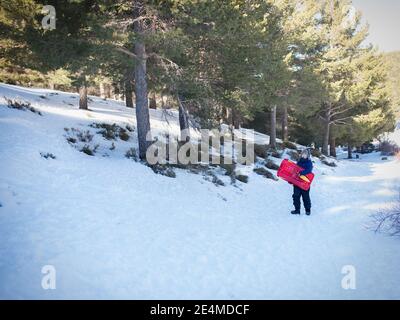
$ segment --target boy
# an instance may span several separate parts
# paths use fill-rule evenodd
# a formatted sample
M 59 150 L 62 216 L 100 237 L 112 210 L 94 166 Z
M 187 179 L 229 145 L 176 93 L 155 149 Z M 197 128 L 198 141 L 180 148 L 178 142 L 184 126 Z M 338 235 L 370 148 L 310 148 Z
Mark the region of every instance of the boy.
M 293 198 L 293 202 L 295 209 L 291 213 L 295 215 L 300 215 L 300 205 L 301 207 L 300 198 L 303 198 L 303 203 L 306 211 L 306 215 L 311 215 L 311 209 L 310 190 L 306 191 L 294 185 L 294 190 L 292 198 Z M 304 149 L 301 154 L 301 158 L 296 164 L 304 169 L 304 170 L 300 172 L 300 175 L 306 175 L 312 172 L 313 166 L 311 159 L 311 155 L 309 149 Z

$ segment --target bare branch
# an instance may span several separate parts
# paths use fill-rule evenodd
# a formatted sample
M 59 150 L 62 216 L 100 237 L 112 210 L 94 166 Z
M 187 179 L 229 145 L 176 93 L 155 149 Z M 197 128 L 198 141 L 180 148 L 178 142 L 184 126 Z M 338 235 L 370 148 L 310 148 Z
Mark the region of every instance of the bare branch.
M 332 117 L 337 115 L 342 114 L 355 108 L 356 107 L 352 106 L 347 108 L 346 108 L 340 111 L 334 112 L 332 114 L 331 113 Z
M 115 50 L 123 53 L 136 59 L 139 59 L 136 55 L 127 49 L 123 47 L 117 46 L 116 45 Z
M 333 122 L 342 122 L 346 120 L 352 119 L 354 117 L 352 116 L 348 116 L 346 117 L 335 119 L 334 118 Z
M 400 236 L 400 201 L 396 204 L 386 209 L 384 209 L 373 215 L 372 216 L 375 225 L 374 230 L 376 232 L 381 232 L 386 234 L 390 236 Z

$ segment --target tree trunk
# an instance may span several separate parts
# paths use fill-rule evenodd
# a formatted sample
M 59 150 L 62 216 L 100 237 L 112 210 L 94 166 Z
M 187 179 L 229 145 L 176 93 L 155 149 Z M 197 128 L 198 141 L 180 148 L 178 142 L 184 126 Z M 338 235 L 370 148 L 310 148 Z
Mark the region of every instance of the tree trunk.
M 149 104 L 150 102 L 149 108 L 152 109 L 157 109 L 156 93 L 154 92 L 152 92 L 152 93 L 149 100 L 150 100 Z
M 113 93 L 112 91 L 113 89 L 111 85 L 107 84 L 105 87 L 105 97 L 109 99 L 111 99 Z
M 125 99 L 126 107 L 131 108 L 133 108 L 134 107 L 133 102 L 133 92 L 132 83 L 130 78 L 129 78 L 125 80 Z
M 223 107 L 223 115 L 221 120 L 223 121 L 221 122 L 224 122 L 228 124 L 231 123 L 232 119 L 231 117 L 231 113 L 232 113 L 230 108 L 226 107 Z
M 177 94 L 177 98 L 179 105 L 179 120 L 181 135 L 181 141 L 186 141 L 188 140 L 189 130 L 189 120 L 188 116 L 187 111 L 183 105 L 182 102 L 181 98 Z
M 288 141 L 288 107 L 285 105 L 283 108 L 282 125 L 282 140 L 284 141 Z
M 105 88 L 104 84 L 102 81 L 101 83 L 100 81 L 99 86 L 100 97 L 104 99 L 105 97 L 106 99 Z
M 335 157 L 335 159 L 337 155 L 336 154 L 336 138 L 331 136 L 330 141 L 330 155 L 331 157 Z
M 240 121 L 238 115 L 238 111 L 234 108 L 232 108 L 231 113 L 231 117 L 232 117 L 231 121 L 231 125 L 232 125 L 234 129 L 239 129 L 240 125 Z
M 135 42 L 134 48 L 134 52 L 136 56 L 135 67 L 135 85 L 136 107 L 136 114 L 139 150 L 139 155 L 140 159 L 145 160 L 146 158 L 146 151 L 151 142 L 146 139 L 146 135 L 151 141 L 150 130 L 150 124 L 148 102 L 147 79 L 146 63 L 147 61 L 145 45 L 140 38 L 144 30 L 144 20 L 137 18 L 139 18 L 145 15 L 145 8 L 143 0 L 133 1 L 133 18 L 138 20 L 134 21 L 134 31 L 139 37 Z
M 329 107 L 326 112 L 325 121 L 325 128 L 323 144 L 322 148 L 322 152 L 325 156 L 329 156 L 329 140 L 330 134 L 331 116 L 331 112 L 330 107 Z
M 348 143 L 348 159 L 352 159 L 353 158 L 352 155 L 352 147 L 351 143 Z
M 87 92 L 87 88 L 86 81 L 85 79 L 79 88 L 79 109 L 86 110 L 88 110 L 88 105 Z
M 270 147 L 275 148 L 276 148 L 276 113 L 277 109 L 276 105 L 271 108 L 271 114 L 270 133 Z

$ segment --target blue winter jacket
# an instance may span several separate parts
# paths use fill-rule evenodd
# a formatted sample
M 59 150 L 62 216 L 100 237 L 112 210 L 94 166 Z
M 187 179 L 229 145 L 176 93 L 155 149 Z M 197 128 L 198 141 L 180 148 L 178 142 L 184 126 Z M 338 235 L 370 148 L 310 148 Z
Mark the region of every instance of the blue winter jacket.
M 300 158 L 300 159 L 297 163 L 297 165 L 303 168 L 304 170 L 300 172 L 300 175 L 306 175 L 310 173 L 312 173 L 313 167 L 312 161 L 309 159 Z

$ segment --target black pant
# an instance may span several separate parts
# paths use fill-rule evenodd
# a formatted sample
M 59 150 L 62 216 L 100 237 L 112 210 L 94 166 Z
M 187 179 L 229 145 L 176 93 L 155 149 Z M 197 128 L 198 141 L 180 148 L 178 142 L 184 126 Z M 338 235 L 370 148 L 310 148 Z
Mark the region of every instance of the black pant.
M 300 205 L 301 207 L 300 199 L 302 196 L 304 206 L 306 211 L 310 211 L 311 209 L 311 203 L 310 194 L 310 190 L 306 191 L 296 186 L 294 186 L 293 199 L 293 203 L 296 211 L 300 211 Z

